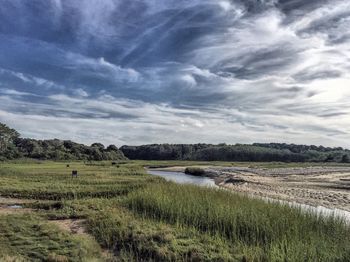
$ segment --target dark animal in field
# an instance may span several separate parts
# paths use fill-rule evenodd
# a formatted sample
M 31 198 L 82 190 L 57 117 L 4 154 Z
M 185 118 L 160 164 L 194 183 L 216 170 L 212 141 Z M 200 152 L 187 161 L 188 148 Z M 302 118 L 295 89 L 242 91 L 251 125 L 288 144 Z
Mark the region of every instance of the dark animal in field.
M 70 167 L 69 163 L 68 165 L 67 163 L 66 167 Z
M 73 170 L 72 173 L 72 178 L 77 177 L 78 177 L 78 171 L 77 170 Z

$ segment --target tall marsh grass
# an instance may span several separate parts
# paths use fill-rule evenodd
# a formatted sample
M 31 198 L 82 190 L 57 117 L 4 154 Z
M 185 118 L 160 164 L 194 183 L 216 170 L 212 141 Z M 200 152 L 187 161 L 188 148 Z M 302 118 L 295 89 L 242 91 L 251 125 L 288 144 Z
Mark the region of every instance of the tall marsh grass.
M 172 183 L 163 183 L 150 186 L 142 190 L 131 193 L 126 201 L 126 205 L 133 211 L 141 216 L 168 223 L 188 227 L 222 237 L 241 247 L 242 252 L 247 252 L 247 259 L 259 261 L 350 261 L 350 229 L 342 220 L 332 217 L 327 218 L 283 205 L 275 203 L 267 203 L 261 200 L 253 199 L 221 190 L 210 189 L 187 185 L 180 185 Z

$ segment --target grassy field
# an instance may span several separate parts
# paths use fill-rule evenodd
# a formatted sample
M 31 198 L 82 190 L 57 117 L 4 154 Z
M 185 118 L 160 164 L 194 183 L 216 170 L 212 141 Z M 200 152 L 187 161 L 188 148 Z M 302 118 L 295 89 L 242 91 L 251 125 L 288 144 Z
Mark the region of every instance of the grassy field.
M 137 161 L 123 162 L 113 166 L 110 162 L 85 163 L 81 162 L 68 163 L 64 162 L 18 161 L 12 162 L 0 163 L 0 196 L 5 204 L 0 205 L 0 261 L 277 261 L 350 261 L 350 229 L 343 221 L 333 218 L 325 218 L 307 213 L 285 206 L 271 204 L 224 191 L 171 183 L 145 173 L 143 166 L 209 165 L 205 162 Z M 85 233 L 81 234 L 62 229 L 56 222 L 81 221 Z M 6 213 L 1 211 L 10 199 L 12 204 L 21 204 L 25 209 Z M 249 165 L 269 167 L 284 167 L 290 164 L 272 163 L 250 163 Z M 232 166 L 243 163 L 222 163 L 217 162 L 209 164 Z M 71 178 L 70 173 L 75 168 L 79 173 L 79 178 Z

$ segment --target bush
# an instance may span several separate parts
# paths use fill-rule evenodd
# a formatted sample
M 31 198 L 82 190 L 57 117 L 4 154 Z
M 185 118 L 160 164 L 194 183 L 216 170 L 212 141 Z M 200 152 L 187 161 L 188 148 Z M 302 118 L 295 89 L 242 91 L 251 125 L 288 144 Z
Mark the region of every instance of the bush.
M 185 169 L 185 173 L 188 174 L 196 176 L 203 176 L 205 174 L 205 170 L 201 168 L 197 167 L 188 167 Z

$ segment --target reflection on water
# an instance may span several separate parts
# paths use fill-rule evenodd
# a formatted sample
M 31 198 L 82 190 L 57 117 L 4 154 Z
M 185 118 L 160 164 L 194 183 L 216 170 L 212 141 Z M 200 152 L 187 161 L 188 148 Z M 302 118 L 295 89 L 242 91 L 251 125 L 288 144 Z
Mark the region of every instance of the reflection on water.
M 19 209 L 24 208 L 20 205 L 11 205 L 7 207 L 15 209 Z
M 347 211 L 334 208 L 335 209 L 328 208 L 321 206 L 317 206 L 317 207 L 304 204 L 302 204 L 295 202 L 291 202 L 263 197 L 260 199 L 262 199 L 268 202 L 276 203 L 276 202 L 289 205 L 290 207 L 299 208 L 302 210 L 316 214 L 325 217 L 329 217 L 342 218 L 348 224 L 350 224 L 350 212 Z
M 176 172 L 152 170 L 147 170 L 148 173 L 154 175 L 162 177 L 169 181 L 172 181 L 181 184 L 192 184 L 201 186 L 212 187 L 217 187 L 213 179 L 207 177 L 203 177 L 188 175 L 184 173 L 180 172 Z

